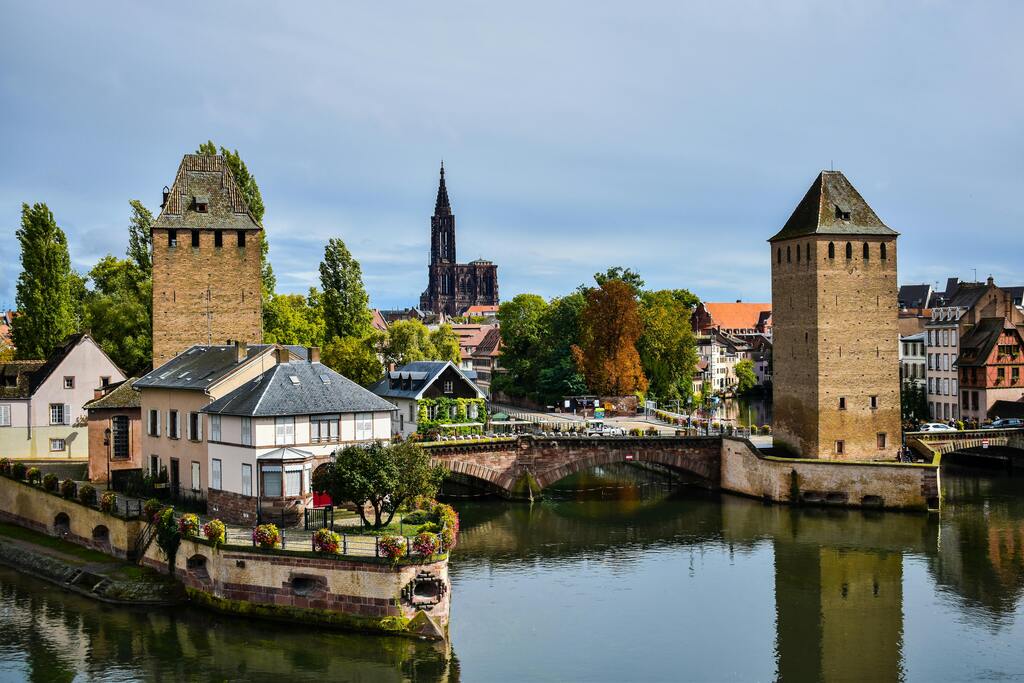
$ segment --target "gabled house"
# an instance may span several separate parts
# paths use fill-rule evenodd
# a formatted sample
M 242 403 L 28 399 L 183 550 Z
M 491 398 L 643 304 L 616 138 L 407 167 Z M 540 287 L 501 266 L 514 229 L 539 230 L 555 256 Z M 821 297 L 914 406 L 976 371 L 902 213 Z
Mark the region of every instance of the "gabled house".
M 305 359 L 281 362 L 202 408 L 200 412 L 208 419 L 207 441 L 210 477 L 207 483 L 209 512 L 234 523 L 248 523 L 254 521 L 258 505 L 269 506 L 295 514 L 312 504 L 311 476 L 315 469 L 329 460 L 339 447 L 389 440 L 395 406 L 320 363 L 315 349 Z
M 990 411 L 997 401 L 1015 402 L 1024 399 L 1024 326 L 1015 325 L 1004 317 L 982 318 L 960 341 L 960 353 L 957 362 L 960 384 L 960 413 L 963 419 L 981 422 L 990 416 Z
M 392 424 L 393 431 L 405 437 L 418 432 L 425 433 L 433 429 L 464 429 L 478 432 L 486 420 L 486 394 L 471 378 L 450 361 L 418 361 L 407 364 L 387 373 L 384 378 L 370 388 L 373 393 L 397 406 L 396 422 Z
M 133 388 L 137 377 L 122 382 L 114 383 L 95 389 L 95 398 L 83 406 L 88 416 L 88 452 L 89 458 L 88 475 L 89 481 L 106 483 L 112 480 L 116 485 L 118 477 L 133 472 L 141 473 L 142 464 L 141 394 Z
M 74 459 L 85 461 L 88 457 L 87 419 L 83 405 L 94 397 L 94 388 L 126 380 L 124 374 L 88 334 L 80 333 L 69 336 L 44 360 L 28 360 L 0 363 L 0 455 L 17 459 Z

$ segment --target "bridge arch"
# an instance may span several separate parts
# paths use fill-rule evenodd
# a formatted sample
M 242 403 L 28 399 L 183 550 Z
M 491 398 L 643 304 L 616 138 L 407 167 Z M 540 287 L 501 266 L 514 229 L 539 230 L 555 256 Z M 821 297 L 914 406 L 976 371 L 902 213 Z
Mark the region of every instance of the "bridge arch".
M 668 452 L 641 450 L 633 453 L 627 450 L 617 449 L 597 452 L 587 456 L 570 459 L 565 464 L 536 472 L 534 477 L 540 491 L 567 477 L 592 469 L 610 465 L 637 462 L 655 463 L 679 472 L 695 476 L 703 480 L 708 481 L 708 473 L 676 456 Z

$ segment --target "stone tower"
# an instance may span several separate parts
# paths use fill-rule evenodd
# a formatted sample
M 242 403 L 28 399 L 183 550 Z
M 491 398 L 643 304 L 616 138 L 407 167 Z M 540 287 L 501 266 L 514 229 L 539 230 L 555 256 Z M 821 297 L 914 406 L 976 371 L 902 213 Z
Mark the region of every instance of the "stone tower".
M 442 162 L 434 214 L 431 219 L 431 238 L 430 261 L 428 268 L 428 287 L 420 297 L 420 309 L 446 315 L 461 315 L 468 307 L 476 305 L 497 306 L 498 300 L 497 266 L 490 261 L 479 259 L 467 264 L 458 264 L 456 255 L 455 220 L 451 207 L 445 182 L 445 170 Z
M 172 186 L 165 190 L 161 213 L 152 226 L 153 276 L 153 363 L 156 368 L 194 344 L 224 344 L 228 339 L 259 344 L 262 336 L 261 283 L 260 279 L 262 227 L 250 213 L 240 190 L 222 157 L 190 154 L 183 158 Z
M 896 232 L 885 225 L 840 171 L 822 171 L 782 229 L 770 239 L 772 271 L 772 309 L 774 328 L 773 412 L 776 444 L 803 457 L 832 459 L 866 459 L 894 456 L 901 439 L 898 333 Z

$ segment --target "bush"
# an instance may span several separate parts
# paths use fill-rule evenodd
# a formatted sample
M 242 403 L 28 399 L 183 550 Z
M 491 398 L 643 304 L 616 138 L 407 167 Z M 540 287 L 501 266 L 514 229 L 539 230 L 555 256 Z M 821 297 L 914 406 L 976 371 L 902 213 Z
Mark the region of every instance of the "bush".
M 417 528 L 417 533 L 420 534 L 425 533 L 429 533 L 438 534 L 441 530 L 440 525 L 434 522 L 427 522 Z
M 432 556 L 437 552 L 440 546 L 440 539 L 436 534 L 424 532 L 417 535 L 413 541 L 413 548 L 416 553 L 425 556 Z
M 405 540 L 403 538 L 390 535 L 385 535 L 378 538 L 378 546 L 381 556 L 388 558 L 389 560 L 396 561 L 405 555 L 407 549 Z
M 11 472 L 12 462 L 10 458 L 4 457 L 0 459 L 0 473 L 4 476 L 10 476 Z
M 223 522 L 218 519 L 212 519 L 203 525 L 203 535 L 216 546 L 223 545 L 226 541 L 226 528 Z
M 749 429 L 751 434 L 758 434 L 759 431 L 757 426 L 755 425 L 750 425 Z
M 14 462 L 11 467 L 11 476 L 15 479 L 19 481 L 24 479 L 27 471 L 27 468 L 25 464 L 20 462 Z
M 200 524 L 198 516 L 193 513 L 185 513 L 178 521 L 178 530 L 181 536 L 186 537 L 197 537 L 200 532 Z
M 450 505 L 444 504 L 437 504 L 436 511 L 438 522 L 441 526 L 441 536 L 443 543 L 443 549 L 449 551 L 453 549 L 457 542 L 459 527 L 459 520 L 457 512 Z
M 26 472 L 26 478 L 28 482 L 34 484 L 39 483 L 42 477 L 41 470 L 37 467 L 30 467 Z
M 253 540 L 260 546 L 264 548 L 274 548 L 280 544 L 280 533 L 278 527 L 273 524 L 265 524 L 256 527 L 253 532 Z
M 59 478 L 53 473 L 47 473 L 42 479 L 43 489 L 49 492 L 53 492 L 57 490 L 59 482 Z
M 339 554 L 341 551 L 341 538 L 339 534 L 325 528 L 321 528 L 315 532 L 312 537 L 312 546 L 314 551 L 327 554 Z
M 83 484 L 78 491 L 78 498 L 80 502 L 86 505 L 92 505 L 96 503 L 97 495 L 96 489 L 91 484 Z
M 766 435 L 770 435 L 772 432 L 772 427 L 769 425 L 763 425 L 761 428 L 762 432 L 766 434 Z
M 165 505 L 155 498 L 150 498 L 143 504 L 143 513 L 145 518 L 151 523 L 155 523 L 157 520 L 157 516 Z
M 402 520 L 403 524 L 414 525 L 420 525 L 426 523 L 431 518 L 428 512 L 424 510 L 418 509 L 404 516 Z
M 100 509 L 105 512 L 113 512 L 116 504 L 116 492 L 107 489 L 100 497 Z
M 65 479 L 60 484 L 60 492 L 63 497 L 67 499 L 74 499 L 77 493 L 77 485 L 70 479 Z

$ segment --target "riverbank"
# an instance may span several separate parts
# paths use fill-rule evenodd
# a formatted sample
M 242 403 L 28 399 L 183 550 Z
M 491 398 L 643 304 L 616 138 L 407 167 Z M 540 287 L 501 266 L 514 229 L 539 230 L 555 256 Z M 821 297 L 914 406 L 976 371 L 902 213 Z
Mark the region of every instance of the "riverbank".
M 99 552 L 11 524 L 0 523 L 0 564 L 49 582 L 63 589 L 97 600 L 114 604 L 144 606 L 168 606 L 180 603 L 185 597 L 182 587 L 174 581 L 152 570 L 116 560 Z

